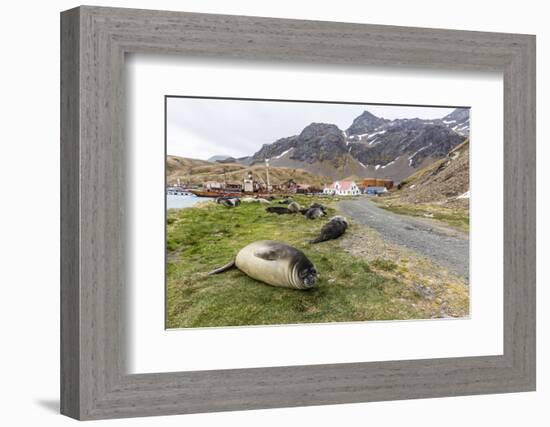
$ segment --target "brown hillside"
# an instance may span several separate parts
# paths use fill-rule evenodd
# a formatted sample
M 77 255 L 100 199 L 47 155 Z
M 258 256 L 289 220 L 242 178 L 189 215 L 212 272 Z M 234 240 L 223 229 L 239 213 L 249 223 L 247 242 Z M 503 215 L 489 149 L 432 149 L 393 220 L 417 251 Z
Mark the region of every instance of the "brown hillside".
M 401 189 L 396 192 L 402 201 L 413 203 L 439 203 L 454 204 L 466 207 L 469 202 L 469 198 L 463 198 L 457 199 L 457 197 L 466 193 L 469 189 L 469 141 L 467 140 L 455 148 L 443 159 L 437 161 L 427 167 L 422 169 L 404 180 L 401 184 Z
M 196 167 L 212 165 L 212 163 L 203 160 L 186 158 L 181 157 L 177 156 L 167 155 L 166 169 L 168 176 L 175 171 L 180 170 L 188 169 L 194 167 Z
M 245 176 L 250 170 L 254 179 L 261 182 L 266 180 L 266 168 L 262 165 L 249 166 L 233 163 L 213 163 L 201 160 L 192 159 L 169 155 L 168 154 L 166 170 L 168 184 L 175 184 L 180 177 L 180 182 L 187 184 L 200 184 L 206 181 L 216 181 L 241 182 Z M 283 183 L 292 178 L 296 183 L 307 184 L 319 187 L 332 181 L 330 178 L 312 173 L 301 169 L 295 168 L 279 167 L 269 166 L 270 183 L 275 184 Z

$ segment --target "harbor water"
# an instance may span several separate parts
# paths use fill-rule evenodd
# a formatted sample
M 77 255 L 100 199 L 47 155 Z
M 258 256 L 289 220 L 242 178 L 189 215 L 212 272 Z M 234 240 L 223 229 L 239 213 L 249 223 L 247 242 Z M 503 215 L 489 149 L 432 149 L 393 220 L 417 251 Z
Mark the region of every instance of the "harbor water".
M 167 209 L 179 209 L 193 207 L 196 203 L 211 200 L 214 198 L 192 196 L 184 195 L 172 195 L 168 194 L 166 197 L 166 205 Z

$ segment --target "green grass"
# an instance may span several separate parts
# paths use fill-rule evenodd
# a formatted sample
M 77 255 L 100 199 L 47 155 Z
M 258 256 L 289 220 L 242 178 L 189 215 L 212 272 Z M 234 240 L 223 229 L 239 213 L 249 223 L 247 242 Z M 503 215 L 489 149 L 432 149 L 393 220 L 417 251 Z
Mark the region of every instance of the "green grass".
M 375 200 L 379 207 L 398 214 L 421 217 L 426 217 L 427 214 L 431 218 L 441 221 L 451 227 L 464 232 L 469 232 L 469 210 L 464 208 L 443 206 L 432 204 L 414 204 L 402 202 L 394 202 L 381 199 L 382 200 Z
M 167 328 L 173 328 L 330 322 L 426 318 L 430 315 L 422 304 L 416 304 L 421 298 L 409 287 L 400 282 L 397 276 L 386 273 L 397 268 L 395 263 L 381 259 L 369 264 L 344 252 L 337 240 L 314 245 L 306 243 L 316 235 L 322 226 L 335 211 L 331 208 L 328 216 L 320 220 L 308 220 L 302 215 L 276 215 L 265 212 L 265 206 L 255 203 L 243 204 L 231 210 L 215 203 L 203 207 L 169 211 L 167 221 Z M 235 268 L 220 275 L 208 276 L 207 272 L 230 261 L 241 248 L 252 242 L 264 239 L 283 241 L 302 250 L 315 265 L 319 273 L 318 288 L 306 291 L 273 287 L 251 279 Z M 297 197 L 302 206 L 311 203 L 314 199 Z
M 397 269 L 397 264 L 394 262 L 390 260 L 386 260 L 378 258 L 372 261 L 372 265 L 376 268 L 380 270 L 389 271 L 393 271 Z

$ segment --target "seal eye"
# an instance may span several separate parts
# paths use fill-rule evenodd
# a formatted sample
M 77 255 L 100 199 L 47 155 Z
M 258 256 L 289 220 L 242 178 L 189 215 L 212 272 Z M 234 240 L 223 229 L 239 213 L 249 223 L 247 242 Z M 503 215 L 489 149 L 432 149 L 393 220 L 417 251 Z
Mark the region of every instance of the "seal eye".
M 315 268 L 313 267 L 302 270 L 299 274 L 300 279 L 301 278 L 305 278 L 309 276 L 315 276 L 317 273 Z

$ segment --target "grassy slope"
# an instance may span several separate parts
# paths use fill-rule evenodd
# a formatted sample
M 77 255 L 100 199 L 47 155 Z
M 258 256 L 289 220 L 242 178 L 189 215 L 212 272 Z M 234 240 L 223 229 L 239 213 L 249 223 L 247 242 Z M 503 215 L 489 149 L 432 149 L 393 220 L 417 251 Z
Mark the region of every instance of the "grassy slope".
M 265 206 L 258 204 L 244 204 L 232 210 L 209 202 L 201 207 L 168 212 L 167 241 L 168 260 L 167 273 L 167 324 L 168 328 L 300 323 L 427 318 L 437 315 L 437 309 L 431 312 L 419 303 L 423 299 L 401 281 L 398 274 L 391 274 L 398 266 L 381 258 L 369 263 L 344 251 L 338 240 L 311 246 L 306 242 L 316 235 L 326 220 L 310 221 L 299 215 L 276 215 L 265 213 Z M 317 290 L 302 291 L 273 287 L 254 281 L 236 269 L 216 276 L 207 276 L 207 272 L 226 263 L 246 244 L 262 239 L 270 239 L 284 241 L 302 250 L 315 265 L 320 274 Z M 313 198 L 296 198 L 304 205 L 310 203 Z M 458 309 L 458 315 L 467 315 L 467 307 Z M 328 215 L 335 213 L 332 208 Z
M 421 217 L 429 217 L 443 222 L 455 229 L 465 232 L 469 232 L 469 210 L 459 206 L 448 206 L 437 204 L 424 203 L 420 204 L 414 204 L 401 201 L 398 199 L 386 198 L 382 197 L 375 200 L 381 208 L 385 209 L 398 214 Z
M 459 199 L 455 198 L 469 189 L 469 142 L 468 140 L 451 150 L 448 156 L 416 172 L 401 183 L 403 189 L 393 191 L 387 196 L 374 199 L 383 208 L 399 214 L 423 217 L 428 216 L 446 223 L 452 227 L 465 232 L 469 231 L 469 199 Z

